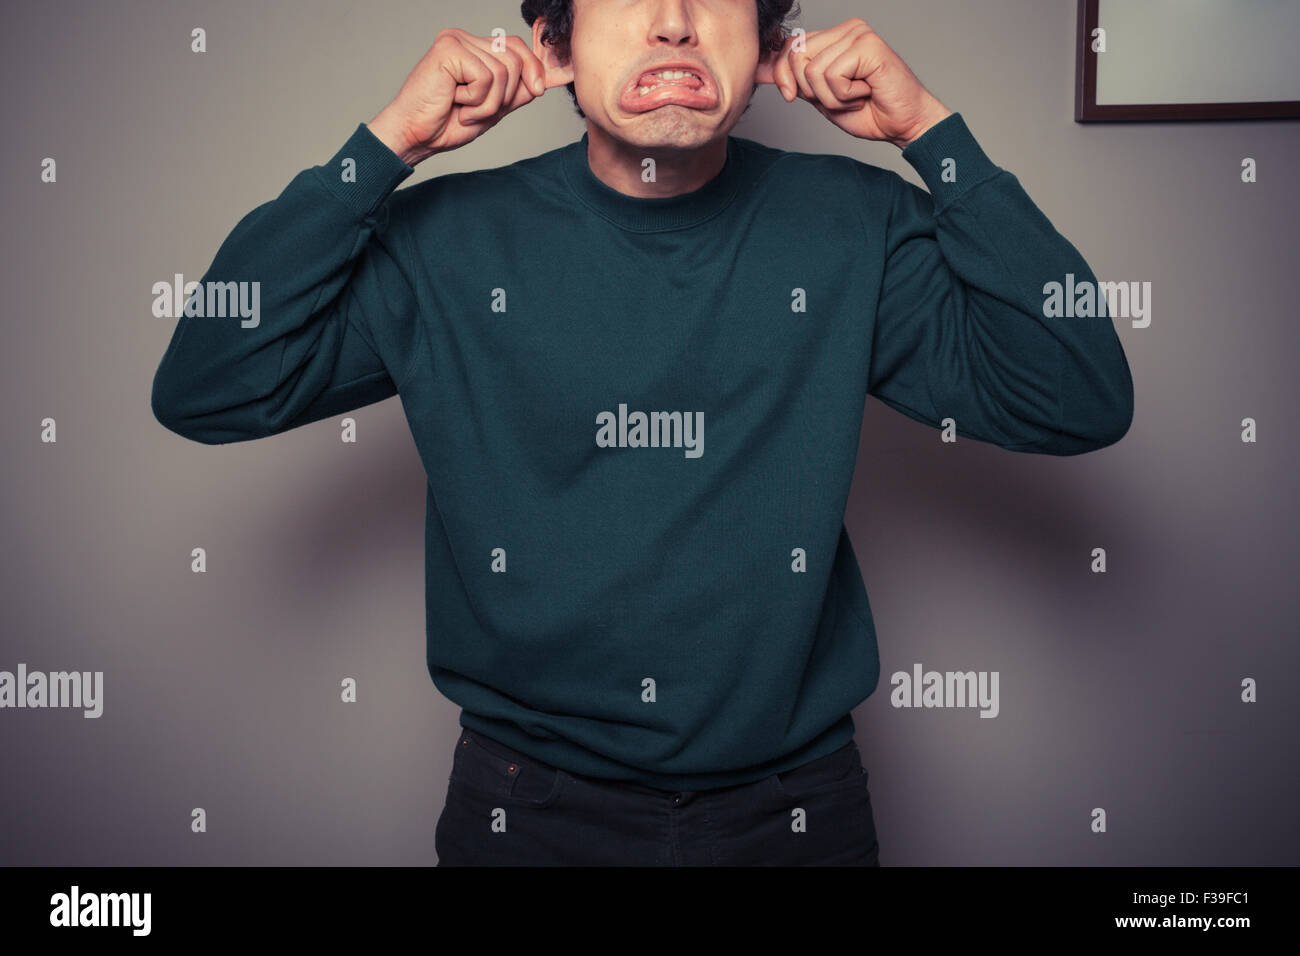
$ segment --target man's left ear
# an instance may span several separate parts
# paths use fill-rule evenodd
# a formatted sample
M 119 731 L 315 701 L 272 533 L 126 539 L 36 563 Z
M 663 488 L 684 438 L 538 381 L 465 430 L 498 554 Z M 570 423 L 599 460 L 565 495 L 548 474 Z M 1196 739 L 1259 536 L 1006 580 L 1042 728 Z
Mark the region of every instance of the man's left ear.
M 774 51 L 761 51 L 757 63 L 754 80 L 756 84 L 774 83 L 773 68 L 780 54 L 780 50 Z

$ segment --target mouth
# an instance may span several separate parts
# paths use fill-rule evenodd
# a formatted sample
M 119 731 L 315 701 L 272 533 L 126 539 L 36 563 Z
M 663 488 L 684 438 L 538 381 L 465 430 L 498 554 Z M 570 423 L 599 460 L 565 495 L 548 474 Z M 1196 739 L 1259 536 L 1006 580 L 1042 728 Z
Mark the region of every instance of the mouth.
M 639 74 L 623 91 L 619 105 L 627 113 L 642 113 L 669 105 L 674 105 L 703 110 L 714 109 L 718 103 L 717 87 L 707 70 L 688 62 L 663 63 Z

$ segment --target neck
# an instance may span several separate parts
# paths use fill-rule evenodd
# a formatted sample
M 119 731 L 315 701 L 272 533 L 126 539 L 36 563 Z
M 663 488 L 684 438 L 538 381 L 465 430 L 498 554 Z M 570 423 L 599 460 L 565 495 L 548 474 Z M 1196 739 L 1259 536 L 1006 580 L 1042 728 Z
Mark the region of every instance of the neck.
M 596 125 L 588 122 L 588 143 L 587 160 L 592 173 L 604 184 L 624 195 L 640 198 L 663 198 L 689 193 L 706 185 L 720 173 L 726 163 L 727 145 L 725 135 L 696 148 L 683 148 L 668 146 L 641 147 L 610 136 Z M 654 160 L 654 181 L 645 181 L 646 158 Z

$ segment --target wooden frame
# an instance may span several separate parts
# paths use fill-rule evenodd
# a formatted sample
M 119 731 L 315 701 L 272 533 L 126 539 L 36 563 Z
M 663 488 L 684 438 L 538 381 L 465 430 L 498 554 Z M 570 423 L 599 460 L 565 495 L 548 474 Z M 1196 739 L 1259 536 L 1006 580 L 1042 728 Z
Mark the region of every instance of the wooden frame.
M 1097 104 L 1099 59 L 1107 54 L 1093 52 L 1093 32 L 1099 25 L 1099 11 L 1102 0 L 1078 0 L 1076 51 L 1076 81 L 1075 122 L 1172 120 L 1300 119 L 1300 82 L 1294 91 L 1288 88 L 1279 91 L 1293 99 L 1232 102 L 1222 102 Z M 1248 6 L 1233 7 L 1234 16 L 1250 10 Z M 1213 70 L 1206 70 L 1207 79 L 1212 82 Z M 1223 0 L 1223 2 L 1240 4 L 1243 0 Z M 1284 72 L 1295 72 L 1284 67 Z

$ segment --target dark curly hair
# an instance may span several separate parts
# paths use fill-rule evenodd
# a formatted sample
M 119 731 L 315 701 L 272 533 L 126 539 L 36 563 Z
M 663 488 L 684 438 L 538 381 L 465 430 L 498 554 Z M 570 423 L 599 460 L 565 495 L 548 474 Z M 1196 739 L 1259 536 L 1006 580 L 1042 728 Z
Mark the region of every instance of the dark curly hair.
M 542 43 L 551 46 L 560 57 L 567 59 L 570 54 L 569 44 L 573 25 L 572 0 L 522 0 L 521 13 L 530 29 L 538 17 L 546 18 L 546 25 L 541 38 Z M 756 0 L 758 16 L 758 35 L 760 52 L 779 50 L 789 34 L 785 22 L 799 16 L 801 11 L 794 0 Z M 570 81 L 566 86 L 578 115 L 585 118 L 585 114 L 577 103 L 575 84 Z

